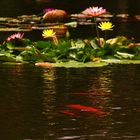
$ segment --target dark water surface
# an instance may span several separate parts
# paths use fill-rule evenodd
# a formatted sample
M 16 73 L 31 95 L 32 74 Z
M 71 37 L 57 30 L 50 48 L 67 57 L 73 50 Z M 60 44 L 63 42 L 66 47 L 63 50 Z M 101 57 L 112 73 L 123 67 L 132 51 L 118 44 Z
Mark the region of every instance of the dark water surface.
M 138 0 L 107 0 L 103 1 L 99 0 L 1 0 L 0 3 L 0 16 L 8 16 L 12 17 L 21 15 L 26 14 L 37 14 L 41 12 L 42 12 L 43 8 L 48 8 L 50 7 L 62 9 L 66 10 L 69 13 L 78 13 L 82 11 L 86 8 L 92 6 L 102 6 L 112 13 L 125 13 L 140 14 L 140 8 L 139 10 L 140 1 Z
M 136 43 L 137 41 L 138 43 L 140 39 L 139 35 L 140 27 L 140 20 L 133 20 L 133 18 L 136 15 L 139 17 L 138 15 L 140 15 L 140 10 L 139 6 L 140 4 L 140 0 L 107 0 L 103 1 L 99 0 L 1 0 L 0 3 L 0 17 L 15 17 L 23 15 L 33 15 L 33 14 L 37 15 L 41 13 L 42 13 L 44 8 L 55 8 L 67 10 L 68 14 L 74 14 L 82 12 L 86 8 L 93 6 L 101 6 L 107 9 L 107 11 L 114 15 L 119 14 L 128 14 L 132 19 L 130 20 L 125 19 L 124 21 L 120 20 L 116 22 L 113 21 L 114 26 L 115 24 L 114 30 L 113 32 L 109 32 L 108 34 L 108 38 L 113 37 L 115 37 L 121 35 L 125 36 L 129 38 L 135 38 Z M 71 35 L 72 39 L 74 37 L 85 38 L 91 36 L 95 37 L 96 35 L 89 26 L 85 26 L 79 27 L 78 25 L 78 28 L 74 29 Z M 25 37 L 29 38 L 34 41 L 41 39 L 42 39 L 42 33 L 37 31 L 32 31 L 34 32 L 25 32 Z M 13 32 L 0 32 L 0 42 L 3 42 L 9 35 L 13 34 Z M 1 24 L 0 27 L 4 27 Z
M 45 69 L 37 67 L 33 65 L 5 65 L 1 64 L 0 67 L 0 140 L 68 140 L 140 140 L 140 85 L 139 87 L 140 79 L 140 65 L 111 65 L 100 68 L 78 68 L 80 69 L 71 68 L 67 69 L 63 68 L 59 68 Z M 75 105 L 90 107 L 94 108 L 94 111 L 88 111 L 90 110 L 71 108 Z M 98 113 L 100 112 L 104 112 L 104 114 Z

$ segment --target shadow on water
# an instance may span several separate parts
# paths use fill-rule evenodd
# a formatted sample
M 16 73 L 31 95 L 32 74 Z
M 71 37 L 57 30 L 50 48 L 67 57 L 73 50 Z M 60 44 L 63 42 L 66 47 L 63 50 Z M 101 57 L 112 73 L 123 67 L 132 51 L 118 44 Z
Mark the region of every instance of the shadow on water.
M 59 139 L 63 140 L 72 139 L 87 140 L 91 139 L 102 140 L 122 139 L 127 140 L 135 140 L 140 139 L 139 131 L 140 127 L 140 121 L 139 117 L 140 111 L 139 105 L 140 99 L 139 91 L 140 89 L 139 85 L 140 75 L 139 71 L 140 65 L 112 65 L 99 68 L 81 68 L 77 69 L 73 68 L 68 69 L 62 68 L 43 69 L 32 65 L 28 65 L 0 65 L 0 91 L 1 95 L 0 102 L 0 133 L 1 131 L 0 139 L 7 140 L 23 140 L 27 139 L 38 140 Z M 78 109 L 72 107 L 73 104 L 82 107 Z M 97 110 L 106 113 L 103 115 L 98 114 Z

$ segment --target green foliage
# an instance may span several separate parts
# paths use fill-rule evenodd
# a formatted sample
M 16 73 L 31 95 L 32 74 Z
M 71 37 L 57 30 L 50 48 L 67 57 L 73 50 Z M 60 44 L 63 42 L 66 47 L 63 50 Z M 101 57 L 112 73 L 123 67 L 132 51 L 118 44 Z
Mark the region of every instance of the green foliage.
M 2 50 L 1 52 L 0 50 L 0 61 L 9 62 L 14 62 L 15 61 L 14 54 L 13 56 L 10 52 Z
M 52 63 L 68 62 L 72 60 L 75 61 L 84 63 L 89 62 L 95 61 L 97 60 L 110 59 L 131 60 L 129 59 L 136 60 L 140 60 L 140 45 L 135 43 L 134 40 L 130 39 L 130 40 L 125 37 L 121 36 L 115 38 L 113 38 L 106 41 L 102 38 L 100 41 L 100 46 L 97 38 L 89 39 L 79 39 L 75 40 L 71 39 L 64 39 L 64 38 L 59 40 L 58 44 L 54 44 L 53 42 L 49 40 L 45 41 L 41 41 L 33 42 L 28 39 L 17 39 L 6 42 L 0 45 L 0 61 L 5 62 L 7 61 L 10 62 L 54 62 Z
M 87 62 L 92 61 L 93 54 L 94 50 L 89 41 L 88 43 L 87 40 L 81 40 L 73 41 L 72 39 L 71 43 L 71 47 L 72 45 L 71 50 L 69 55 L 70 57 L 71 58 L 77 61 L 82 62 Z
M 32 45 L 28 46 L 27 46 L 25 50 L 20 53 L 19 56 L 23 58 L 24 61 L 33 61 L 34 62 L 38 60 L 39 58 L 40 60 L 40 53 L 38 49 Z
M 35 47 L 41 51 L 42 52 L 46 52 L 51 49 L 52 49 L 52 45 L 51 41 L 39 41 L 35 43 Z

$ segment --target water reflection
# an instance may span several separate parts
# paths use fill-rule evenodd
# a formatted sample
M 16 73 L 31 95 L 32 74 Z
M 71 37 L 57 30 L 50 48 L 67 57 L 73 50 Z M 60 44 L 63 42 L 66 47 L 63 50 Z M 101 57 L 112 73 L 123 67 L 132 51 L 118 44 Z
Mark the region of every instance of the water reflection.
M 42 77 L 43 77 L 43 81 L 44 85 L 42 89 L 42 114 L 44 119 L 46 123 L 46 130 L 44 134 L 44 137 L 54 137 L 56 135 L 55 132 L 56 122 L 57 124 L 56 120 L 57 112 L 55 104 L 56 102 L 56 96 L 55 79 L 56 75 L 55 74 L 55 69 L 47 69 L 45 70 L 44 71 Z
M 93 139 L 100 140 L 109 139 L 107 140 L 116 139 L 120 139 L 135 140 L 140 138 L 139 131 L 139 125 L 140 121 L 139 116 L 139 102 L 140 98 L 139 93 L 139 79 L 140 81 L 139 65 L 112 65 L 100 68 L 81 68 L 77 69 L 71 68 L 70 69 L 60 68 L 43 69 L 32 65 L 0 65 L 0 91 L 1 95 L 0 102 L 0 129 L 2 133 L 0 138 L 5 140 L 8 139 L 12 140 L 27 139 L 39 140 L 58 139 L 78 139 L 82 140 Z M 72 105 L 78 105 L 84 109 L 83 107 L 88 107 L 87 110 L 68 108 Z M 97 108 L 106 113 L 103 117 L 94 112 Z M 71 112 L 76 115 L 64 114 L 63 111 Z M 94 108 L 93 112 L 89 111 Z

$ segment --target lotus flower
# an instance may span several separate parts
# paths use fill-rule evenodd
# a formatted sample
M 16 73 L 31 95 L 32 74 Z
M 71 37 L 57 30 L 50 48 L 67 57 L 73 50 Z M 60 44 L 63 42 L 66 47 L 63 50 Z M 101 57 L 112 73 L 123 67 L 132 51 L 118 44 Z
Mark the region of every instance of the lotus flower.
M 99 27 L 102 31 L 109 30 L 114 30 L 112 28 L 115 26 L 111 24 L 113 23 L 109 22 L 103 22 L 99 23 L 98 29 Z
M 9 41 L 17 39 L 22 39 L 24 35 L 24 33 L 18 33 L 20 32 L 13 34 L 6 39 L 6 41 Z
M 86 9 L 82 12 L 82 13 L 89 16 L 96 17 L 101 15 L 105 13 L 106 13 L 106 9 L 104 9 L 101 7 L 90 7 Z

